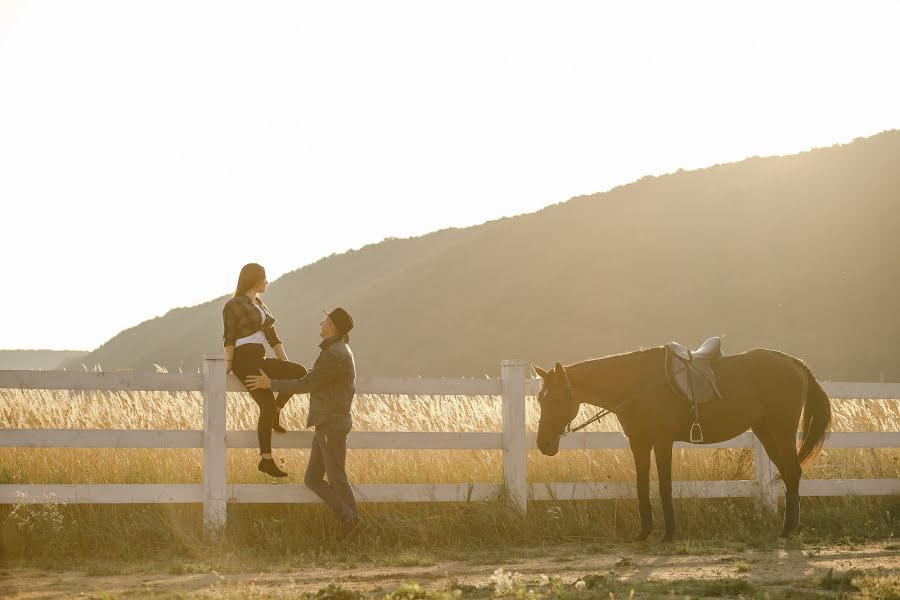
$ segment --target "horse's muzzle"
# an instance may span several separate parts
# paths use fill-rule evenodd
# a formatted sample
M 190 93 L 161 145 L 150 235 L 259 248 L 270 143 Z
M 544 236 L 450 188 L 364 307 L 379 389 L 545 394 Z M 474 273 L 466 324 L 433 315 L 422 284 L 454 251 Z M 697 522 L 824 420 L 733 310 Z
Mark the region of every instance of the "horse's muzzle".
M 537 444 L 538 448 L 541 452 L 543 454 L 547 456 L 554 456 L 558 453 L 559 449 L 559 444 L 558 443 L 554 444 Z

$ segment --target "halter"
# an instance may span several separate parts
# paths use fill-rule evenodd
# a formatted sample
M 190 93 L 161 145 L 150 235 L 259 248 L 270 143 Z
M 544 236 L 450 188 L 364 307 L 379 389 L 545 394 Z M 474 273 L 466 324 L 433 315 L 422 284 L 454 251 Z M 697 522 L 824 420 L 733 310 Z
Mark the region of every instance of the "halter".
M 580 430 L 610 414 L 615 412 L 629 402 L 644 394 L 644 388 L 640 391 L 618 404 L 613 409 L 601 409 L 593 416 L 576 427 L 571 427 L 571 421 L 567 424 L 565 430 L 556 437 L 561 438 L 568 434 L 576 432 Z M 574 393 L 566 370 L 563 367 L 564 378 L 566 389 L 566 400 L 573 402 L 575 401 Z

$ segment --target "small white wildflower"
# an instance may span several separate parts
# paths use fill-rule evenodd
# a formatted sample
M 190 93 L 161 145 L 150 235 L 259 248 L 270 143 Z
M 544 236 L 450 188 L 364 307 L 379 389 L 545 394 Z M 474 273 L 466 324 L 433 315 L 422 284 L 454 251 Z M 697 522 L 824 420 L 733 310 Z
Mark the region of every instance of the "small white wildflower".
M 512 590 L 514 583 L 514 578 L 517 574 L 506 572 L 502 567 L 495 570 L 493 575 L 489 579 L 490 582 L 494 584 L 496 595 L 502 595 Z

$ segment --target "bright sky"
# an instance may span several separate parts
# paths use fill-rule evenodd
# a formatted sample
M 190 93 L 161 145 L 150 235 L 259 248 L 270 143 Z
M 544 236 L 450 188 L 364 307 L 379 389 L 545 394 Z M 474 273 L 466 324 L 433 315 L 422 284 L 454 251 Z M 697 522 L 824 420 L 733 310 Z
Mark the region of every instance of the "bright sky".
M 404 237 L 524 212 L 655 174 L 763 155 L 794 153 L 900 127 L 898 2 L 748 2 L 355 2 L 93 1 L 26 2 L 0 0 L 0 183 L 2 276 L 0 348 L 93 349 L 120 331 L 177 306 L 195 305 L 233 290 L 240 267 L 251 260 L 266 265 L 270 280 L 319 258 L 394 236 Z

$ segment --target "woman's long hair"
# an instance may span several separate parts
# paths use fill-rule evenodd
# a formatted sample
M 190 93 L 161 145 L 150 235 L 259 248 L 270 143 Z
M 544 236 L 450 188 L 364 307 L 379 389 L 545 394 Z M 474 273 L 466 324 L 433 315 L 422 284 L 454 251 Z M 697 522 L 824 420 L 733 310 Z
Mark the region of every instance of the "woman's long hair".
M 259 283 L 265 276 L 265 271 L 263 267 L 256 263 L 248 263 L 241 270 L 235 292 L 233 297 L 237 297 L 245 293 Z

